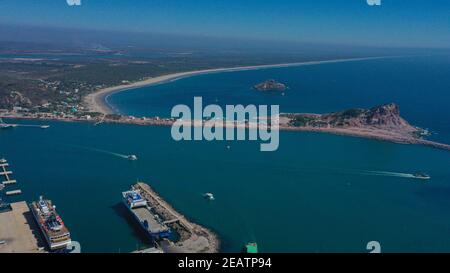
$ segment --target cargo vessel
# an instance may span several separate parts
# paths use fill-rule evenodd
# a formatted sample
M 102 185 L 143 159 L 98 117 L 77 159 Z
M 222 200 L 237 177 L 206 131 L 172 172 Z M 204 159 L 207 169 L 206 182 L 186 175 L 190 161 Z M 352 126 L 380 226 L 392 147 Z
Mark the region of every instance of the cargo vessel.
M 42 232 L 47 243 L 51 251 L 63 249 L 67 248 L 71 244 L 71 240 L 70 233 L 68 229 L 65 225 L 58 213 L 56 212 L 55 207 L 50 200 L 44 199 L 41 195 L 38 201 L 33 201 L 30 205 L 31 210 L 34 217 L 39 227 Z
M 122 193 L 123 201 L 125 205 L 134 217 L 138 222 L 148 236 L 153 240 L 159 240 L 164 238 L 168 238 L 171 234 L 171 230 L 149 206 L 146 199 L 143 198 L 141 194 L 138 190 L 130 190 Z

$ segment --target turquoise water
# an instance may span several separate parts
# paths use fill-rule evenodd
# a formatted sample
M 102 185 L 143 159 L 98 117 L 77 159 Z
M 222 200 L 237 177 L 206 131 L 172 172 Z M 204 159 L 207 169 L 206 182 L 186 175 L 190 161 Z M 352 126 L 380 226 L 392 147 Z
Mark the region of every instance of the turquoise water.
M 433 137 L 444 142 L 450 142 L 450 122 L 448 106 L 450 103 L 450 56 L 441 56 L 437 57 L 411 57 L 370 60 L 354 62 L 331 63 L 305 66 L 200 75 L 165 84 L 139 88 L 111 95 L 107 100 L 115 109 L 124 114 L 139 116 L 158 116 L 169 117 L 171 108 L 176 104 L 193 105 L 193 96 L 202 96 L 204 105 L 213 103 L 223 106 L 227 104 L 267 104 L 279 104 L 281 112 L 304 112 L 323 113 L 358 107 L 367 108 L 386 103 L 394 102 L 399 104 L 402 116 L 415 125 L 427 128 L 437 133 Z M 251 86 L 271 78 L 273 78 L 288 85 L 290 89 L 281 94 L 263 93 L 251 90 Z
M 0 155 L 9 159 L 23 195 L 8 200 L 34 200 L 41 194 L 53 199 L 74 237 L 87 252 L 125 252 L 133 250 L 146 243 L 140 231 L 120 204 L 120 193 L 137 180 L 147 181 L 166 199 L 189 218 L 216 231 L 222 240 L 222 251 L 237 252 L 247 241 L 257 241 L 261 252 L 364 252 L 368 241 L 379 240 L 383 251 L 396 252 L 450 252 L 450 152 L 426 147 L 403 145 L 358 138 L 313 133 L 281 132 L 280 147 L 276 152 L 261 153 L 257 142 L 174 142 L 170 136 L 170 128 L 103 124 L 97 127 L 91 124 L 50 122 L 50 129 L 20 128 L 0 131 Z M 190 104 L 195 91 L 186 95 L 178 89 L 190 90 L 201 89 L 205 96 L 220 103 L 233 103 L 242 99 L 241 103 L 281 103 L 281 111 L 322 112 L 393 101 L 401 105 L 402 113 L 413 123 L 429 127 L 438 133 L 434 137 L 448 140 L 450 117 L 448 112 L 450 71 L 449 62 L 432 58 L 417 58 L 365 62 L 204 75 L 157 86 L 143 88 L 112 96 L 110 101 L 124 113 L 143 115 L 168 113 L 172 105 L 171 100 Z M 271 77 L 288 83 L 291 88 L 283 97 L 249 91 L 249 84 Z M 417 171 L 428 172 L 433 178 L 427 183 L 406 176 Z M 102 152 L 98 149 L 120 154 L 136 154 L 140 160 L 131 162 L 111 153 Z M 217 199 L 209 203 L 201 197 L 204 192 L 213 192 Z M 377 94 L 368 94 L 362 90 L 371 90 Z

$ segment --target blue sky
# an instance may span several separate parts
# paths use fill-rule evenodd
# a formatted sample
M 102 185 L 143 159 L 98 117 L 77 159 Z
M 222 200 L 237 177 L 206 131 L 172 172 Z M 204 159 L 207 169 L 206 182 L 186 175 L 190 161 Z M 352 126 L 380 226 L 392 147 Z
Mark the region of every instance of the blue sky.
M 31 25 L 132 31 L 242 38 L 333 43 L 382 46 L 450 47 L 450 0 L 381 0 L 381 6 L 369 6 L 365 0 L 312 0 L 308 1 L 298 0 L 82 0 L 82 6 L 67 6 L 66 0 L 0 0 L 0 24 Z

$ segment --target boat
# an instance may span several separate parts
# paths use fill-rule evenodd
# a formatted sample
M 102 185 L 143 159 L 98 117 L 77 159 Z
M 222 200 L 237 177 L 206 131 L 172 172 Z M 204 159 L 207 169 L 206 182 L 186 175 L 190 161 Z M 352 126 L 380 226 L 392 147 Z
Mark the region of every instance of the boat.
M 71 244 L 71 240 L 70 233 L 68 229 L 65 225 L 58 213 L 56 212 L 55 207 L 50 200 L 44 199 L 41 195 L 38 201 L 33 201 L 30 205 L 32 213 L 39 227 L 42 232 L 49 247 L 50 251 L 65 249 Z
M 138 222 L 147 235 L 153 240 L 158 240 L 170 237 L 171 231 L 169 227 L 160 219 L 159 215 L 152 210 L 148 205 L 147 200 L 142 197 L 140 191 L 136 190 L 131 190 L 122 192 L 123 201 L 125 205 L 134 217 Z
M 412 175 L 414 176 L 414 178 L 418 179 L 422 179 L 426 180 L 431 178 L 428 174 L 424 173 L 416 173 Z
M 247 253 L 256 253 L 254 254 L 258 253 L 258 247 L 256 242 L 250 242 L 245 245 L 244 252 Z
M 208 200 L 212 201 L 215 200 L 215 199 L 213 194 L 208 192 L 208 193 L 203 194 L 203 197 Z
M 4 164 L 7 163 L 7 160 L 3 158 L 1 159 L 0 160 L 0 164 Z
M 46 129 L 50 127 L 49 125 L 41 125 L 40 128 L 42 129 Z
M 131 161 L 136 161 L 138 159 L 136 155 L 129 155 L 128 154 L 127 159 Z

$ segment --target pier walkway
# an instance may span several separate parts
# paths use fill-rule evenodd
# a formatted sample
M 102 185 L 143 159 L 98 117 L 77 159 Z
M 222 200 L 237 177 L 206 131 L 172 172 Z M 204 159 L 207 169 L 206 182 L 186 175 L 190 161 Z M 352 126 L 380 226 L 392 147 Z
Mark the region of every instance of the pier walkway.
M 191 222 L 184 216 L 178 212 L 162 198 L 146 183 L 139 182 L 132 186 L 132 189 L 139 190 L 142 196 L 147 200 L 148 204 L 164 220 L 164 224 L 170 225 L 170 228 L 179 235 L 179 240 L 175 243 L 169 240 L 165 239 L 161 241 L 163 251 L 171 253 L 191 253 L 214 252 L 218 252 L 220 243 L 216 235 L 211 231 L 195 223 Z
M 10 175 L 11 175 L 14 173 L 6 168 L 9 167 L 9 164 L 6 159 L 0 159 L 0 176 L 4 176 L 5 178 L 5 180 L 4 181 L 0 183 L 1 185 L 0 189 L 2 190 L 5 186 L 12 185 L 17 183 L 17 181 L 13 179 L 12 180 Z M 9 195 L 14 195 L 21 194 L 21 190 L 19 189 L 16 190 L 8 191 L 4 194 Z

